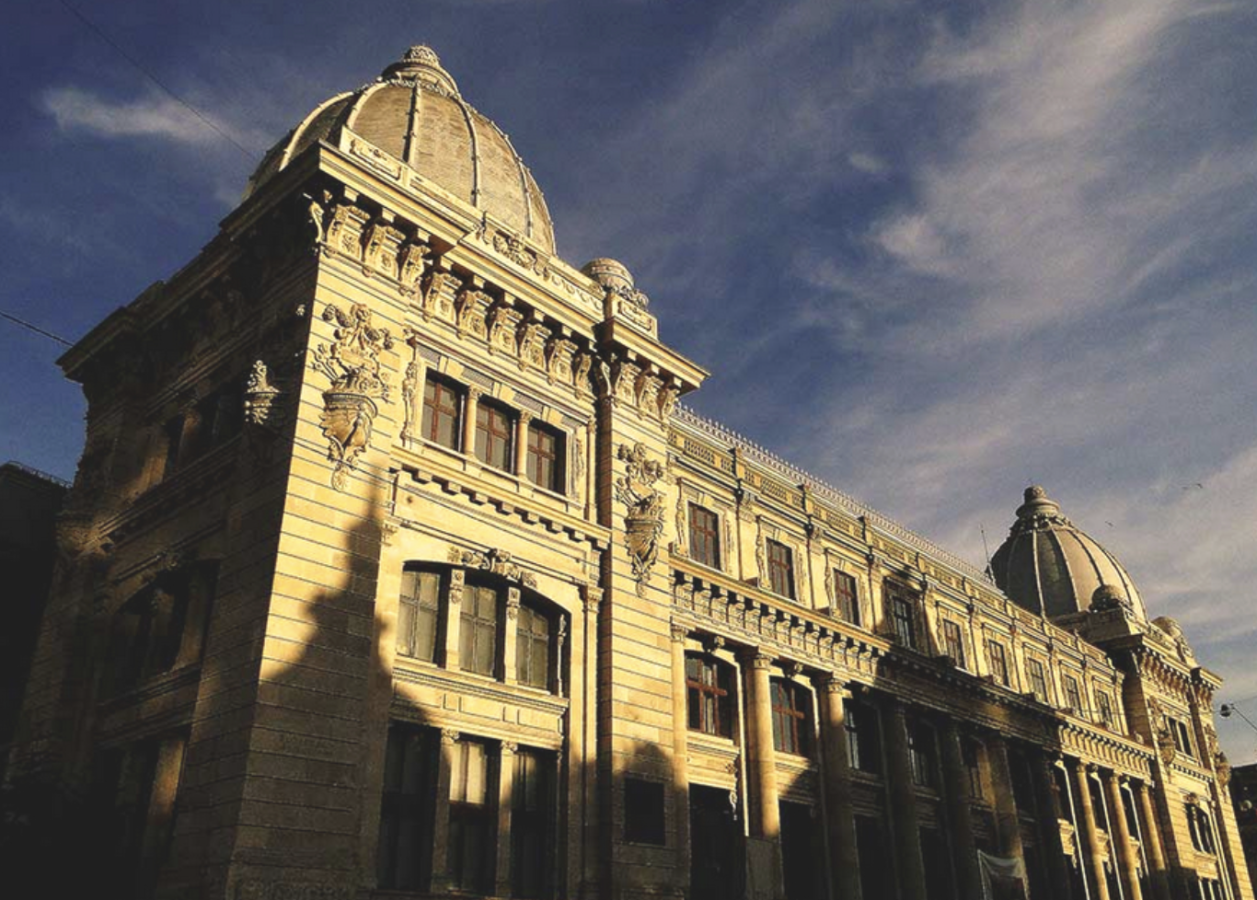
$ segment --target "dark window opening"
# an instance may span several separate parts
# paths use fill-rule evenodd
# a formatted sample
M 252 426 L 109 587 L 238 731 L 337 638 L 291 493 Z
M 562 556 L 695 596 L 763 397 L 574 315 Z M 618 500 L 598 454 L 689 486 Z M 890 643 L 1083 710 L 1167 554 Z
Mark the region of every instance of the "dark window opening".
M 625 837 L 626 842 L 666 846 L 665 817 L 665 792 L 663 783 L 627 776 L 624 780 Z
M 861 624 L 856 577 L 835 569 L 833 573 L 836 613 L 842 620 L 857 626 Z
M 767 550 L 770 590 L 775 593 L 790 599 L 795 599 L 792 550 L 780 542 L 769 539 L 766 542 Z
M 1063 682 L 1066 704 L 1075 714 L 1081 714 L 1083 711 L 1083 706 L 1079 684 L 1076 678 L 1068 674 L 1063 674 Z
M 528 440 L 526 462 L 526 476 L 533 483 L 547 490 L 558 493 L 563 493 L 564 483 L 563 467 L 564 445 L 562 435 L 555 430 L 539 423 L 530 422 L 528 429 Z
M 499 625 L 499 591 L 492 587 L 467 584 L 461 605 L 460 638 L 460 666 L 462 670 L 494 678 L 497 670 L 497 636 Z
M 711 658 L 694 654 L 686 654 L 686 665 L 688 725 L 690 730 L 729 738 L 733 737 L 733 681 L 732 668 Z
M 461 436 L 462 391 L 457 386 L 429 373 L 425 383 L 422 422 L 422 436 L 428 440 L 453 450 L 458 450 Z
M 893 636 L 900 645 L 917 650 L 916 627 L 914 606 L 912 602 L 904 593 L 903 589 L 897 585 L 887 582 L 886 586 L 888 598 L 888 604 Z
M 909 720 L 907 729 L 908 747 L 913 783 L 918 787 L 934 788 L 937 783 L 937 748 L 935 732 L 932 726 L 920 720 Z
M 690 788 L 691 880 L 690 900 L 726 900 L 743 895 L 744 865 L 744 840 L 736 815 L 736 808 L 730 801 L 730 791 L 692 784 Z
M 1005 650 L 1002 644 L 992 640 L 988 642 L 988 651 L 990 662 L 991 672 L 996 682 L 1004 686 L 1010 686 L 1009 672 Z
M 451 770 L 449 838 L 449 873 L 452 887 L 463 890 L 484 893 L 490 892 L 493 885 L 494 858 L 496 847 L 496 809 L 492 799 L 496 794 L 489 750 L 484 743 L 462 739 L 454 745 Z
M 894 866 L 887 863 L 892 858 L 881 819 L 857 814 L 855 820 L 856 842 L 860 873 L 861 893 L 864 898 L 891 898 L 897 896 L 894 883 Z
M 945 652 L 951 659 L 956 666 L 962 669 L 966 667 L 963 637 L 959 624 L 950 620 L 944 620 L 942 624 Z
M 779 752 L 805 756 L 810 754 L 811 717 L 810 712 L 810 692 L 793 682 L 775 678 L 771 682 L 774 748 Z
M 1045 703 L 1049 702 L 1049 694 L 1044 667 L 1041 661 L 1032 658 L 1027 660 L 1027 673 L 1033 695 L 1040 702 Z
M 436 656 L 440 599 L 442 593 L 441 576 L 438 572 L 407 569 L 403 573 L 398 615 L 397 638 L 397 652 L 405 656 L 430 662 L 436 661 Z
M 848 745 L 848 757 L 851 768 L 870 774 L 879 774 L 881 770 L 881 746 L 878 713 L 874 707 L 854 699 L 845 700 L 844 720 Z
M 551 682 L 551 653 L 552 627 L 550 618 L 540 611 L 527 605 L 521 605 L 518 614 L 516 654 L 516 676 L 518 683 L 541 689 L 549 689 Z
M 689 521 L 690 535 L 689 548 L 691 558 L 695 561 L 713 568 L 720 568 L 719 519 L 715 513 L 694 504 L 689 504 Z
M 927 900 L 956 900 L 956 890 L 947 840 L 943 833 L 934 828 L 920 828 L 921 852 L 926 884 Z
M 552 850 L 551 775 L 553 768 L 552 756 L 541 751 L 520 749 L 515 755 L 514 772 L 511 797 L 511 896 L 518 898 L 539 898 L 548 896 L 550 890 L 549 877 Z
M 432 823 L 434 819 L 438 745 L 433 731 L 394 724 L 389 732 L 386 753 L 380 827 L 377 851 L 377 878 L 379 887 L 386 889 L 425 890 L 431 876 Z
M 823 875 L 818 869 L 818 863 L 821 858 L 821 849 L 817 844 L 817 837 L 821 830 L 819 822 L 815 820 L 812 807 L 795 802 L 780 802 L 781 842 L 785 893 L 787 900 L 819 900 L 823 895 Z
M 476 413 L 475 456 L 486 465 L 509 472 L 514 466 L 513 452 L 515 425 L 513 415 L 507 409 L 489 401 L 483 399 L 478 402 Z
M 967 775 L 969 796 L 973 799 L 982 799 L 984 795 L 981 770 L 981 748 L 977 740 L 972 738 L 962 739 L 961 747 L 962 759 Z

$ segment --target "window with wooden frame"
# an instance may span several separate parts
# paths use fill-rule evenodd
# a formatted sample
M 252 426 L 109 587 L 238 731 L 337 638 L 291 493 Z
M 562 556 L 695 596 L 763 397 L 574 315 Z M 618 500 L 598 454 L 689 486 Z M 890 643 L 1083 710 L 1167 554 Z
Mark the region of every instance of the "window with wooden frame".
M 719 570 L 721 564 L 719 518 L 716 513 L 694 503 L 689 503 L 689 553 L 692 560 Z
M 510 472 L 514 464 L 514 454 L 515 418 L 514 413 L 502 405 L 482 398 L 476 406 L 475 455 L 480 461 L 491 467 Z
M 553 755 L 542 751 L 522 748 L 514 754 L 514 768 L 511 798 L 511 897 L 532 899 L 546 897 L 550 888 L 551 851 L 553 840 L 553 817 L 550 787 L 554 769 Z
M 551 670 L 552 620 L 546 613 L 528 604 L 520 604 L 516 622 L 516 680 L 520 684 L 545 690 L 551 689 Z
M 1168 717 L 1169 726 L 1175 747 L 1178 752 L 1190 757 L 1195 757 L 1189 726 L 1180 719 Z
M 773 721 L 774 749 L 780 752 L 803 756 L 809 755 L 811 744 L 811 695 L 804 687 L 784 679 L 772 679 L 771 684 L 771 701 Z
M 448 854 L 451 887 L 459 890 L 484 894 L 491 892 L 496 844 L 496 793 L 493 776 L 494 763 L 488 746 L 480 741 L 462 739 L 454 744 L 451 760 Z
M 792 600 L 795 599 L 793 560 L 792 550 L 783 543 L 770 539 L 766 539 L 767 560 L 769 580 L 769 589 L 773 592 Z
M 1044 667 L 1042 662 L 1033 658 L 1028 658 L 1026 662 L 1028 680 L 1034 697 L 1041 703 L 1048 703 L 1050 700 L 1048 686 Z
M 497 637 L 499 626 L 501 592 L 497 587 L 483 585 L 467 584 L 464 590 L 461 605 L 459 662 L 462 670 L 490 677 L 497 676 Z
M 944 651 L 957 667 L 962 669 L 966 668 L 966 663 L 963 636 L 959 624 L 949 619 L 943 619 L 942 626 Z
M 880 724 L 877 710 L 874 706 L 856 699 L 850 698 L 844 701 L 844 723 L 847 739 L 848 761 L 852 769 L 870 774 L 879 774 L 881 770 L 881 755 Z
M 833 569 L 833 581 L 835 612 L 840 619 L 853 625 L 859 626 L 861 621 L 856 577 L 839 569 Z
M 461 422 L 464 392 L 458 385 L 439 376 L 429 373 L 425 381 L 421 428 L 423 438 L 452 450 L 459 450 L 462 429 Z
M 988 656 L 992 675 L 997 683 L 1007 687 L 1011 685 L 1006 653 L 1004 646 L 994 639 L 988 641 Z
M 427 890 L 431 874 L 431 851 L 434 825 L 438 746 L 435 731 L 395 723 L 389 730 L 386 752 L 377 854 L 377 883 L 382 890 Z
M 1062 680 L 1066 705 L 1077 715 L 1083 714 L 1084 709 L 1079 682 L 1075 677 L 1067 673 L 1062 673 Z
M 564 467 L 565 443 L 562 433 L 555 429 L 542 423 L 530 421 L 527 430 L 526 477 L 534 484 L 544 489 L 557 493 L 564 493 Z
M 690 730 L 728 738 L 733 736 L 734 713 L 733 668 L 706 655 L 686 653 L 686 670 L 688 725 Z
M 442 589 L 440 572 L 407 569 L 403 572 L 398 611 L 396 642 L 397 652 L 404 656 L 429 662 L 435 662 Z
M 894 637 L 900 645 L 917 650 L 917 635 L 915 615 L 915 606 L 904 587 L 894 582 L 884 582 L 887 601 L 887 611 Z

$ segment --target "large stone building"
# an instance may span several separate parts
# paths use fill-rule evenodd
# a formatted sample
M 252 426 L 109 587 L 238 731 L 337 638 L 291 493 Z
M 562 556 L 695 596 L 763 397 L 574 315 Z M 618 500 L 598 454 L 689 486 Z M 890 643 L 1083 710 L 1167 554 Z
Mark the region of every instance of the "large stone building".
M 557 257 L 544 197 L 503 131 L 469 105 L 430 49 L 416 46 L 372 83 L 316 107 L 261 163 L 246 197 L 196 259 L 102 322 L 60 361 L 89 399 L 85 452 L 60 525 L 61 558 L 39 645 L 10 778 L 52 777 L 90 799 L 115 864 L 94 875 L 108 896 L 265 899 L 473 895 L 540 898 L 975 898 L 983 896 L 1117 900 L 1252 898 L 1212 722 L 1211 699 L 1219 684 L 1170 618 L 1149 619 L 1143 599 L 1114 557 L 1070 523 L 1040 488 L 1030 489 L 989 576 L 677 403 L 706 373 L 661 342 L 647 299 L 621 264 L 600 258 L 577 270 Z

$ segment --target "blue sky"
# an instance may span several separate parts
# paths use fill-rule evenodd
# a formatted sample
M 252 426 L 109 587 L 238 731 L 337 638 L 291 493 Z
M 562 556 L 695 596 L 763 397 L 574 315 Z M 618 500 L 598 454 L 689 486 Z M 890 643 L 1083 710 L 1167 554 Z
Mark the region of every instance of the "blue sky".
M 369 80 L 413 42 L 433 45 L 469 100 L 508 132 L 547 195 L 561 255 L 574 265 L 604 254 L 626 262 L 651 300 L 665 340 L 715 373 L 691 404 L 979 564 L 984 525 L 993 550 L 1004 535 L 1027 483 L 1043 483 L 1071 517 L 1123 558 L 1153 614 L 1178 617 L 1206 663 L 1228 678 L 1221 700 L 1256 696 L 1257 478 L 1257 303 L 1257 7 L 1209 0 L 733 2 L 527 2 L 158 2 L 100 3 L 75 3 L 126 51 L 249 152 L 245 154 L 196 119 L 57 3 L 12 5 L 0 43 L 6 127 L 0 133 L 0 307 L 71 338 L 186 262 L 209 240 L 264 151 L 321 99 Z M 70 478 L 81 446 L 82 396 L 55 370 L 56 346 L 0 322 L 1 454 Z M 1233 761 L 1257 760 L 1257 735 L 1232 719 L 1221 731 Z

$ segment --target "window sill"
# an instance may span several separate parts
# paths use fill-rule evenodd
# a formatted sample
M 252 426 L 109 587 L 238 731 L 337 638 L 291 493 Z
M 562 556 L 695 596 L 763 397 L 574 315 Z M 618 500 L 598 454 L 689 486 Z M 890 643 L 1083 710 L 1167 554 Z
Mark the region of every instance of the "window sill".
M 415 438 L 405 442 L 406 448 L 426 453 L 431 453 L 448 458 L 452 464 L 467 473 L 492 482 L 498 482 L 504 487 L 513 489 L 515 493 L 535 496 L 560 503 L 566 506 L 576 505 L 576 497 L 546 488 L 533 482 L 525 476 L 487 464 L 474 455 L 463 452 L 425 438 Z

